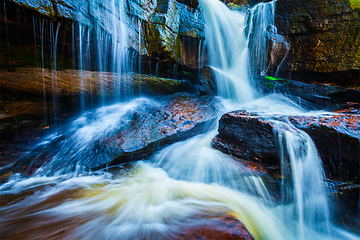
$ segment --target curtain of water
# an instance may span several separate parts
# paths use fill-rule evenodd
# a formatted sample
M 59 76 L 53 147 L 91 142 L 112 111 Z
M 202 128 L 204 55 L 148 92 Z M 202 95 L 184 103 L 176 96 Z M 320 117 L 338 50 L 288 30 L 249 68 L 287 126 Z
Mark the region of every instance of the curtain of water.
M 121 75 L 130 71 L 131 68 L 127 50 L 127 28 L 128 18 L 125 12 L 125 7 L 126 1 L 105 0 L 107 1 L 90 0 L 86 1 L 73 2 L 78 13 L 73 17 L 80 22 L 72 25 L 72 45 L 73 49 L 78 49 L 73 52 L 73 61 L 80 71 L 79 75 L 81 79 L 80 84 L 82 91 L 80 98 L 80 108 L 82 113 L 86 110 L 95 106 L 108 104 L 111 101 L 127 100 L 132 96 L 131 91 L 131 83 L 127 82 L 121 82 L 122 78 Z M 90 84 L 87 71 L 97 71 L 98 75 L 99 89 L 93 89 L 97 91 L 97 96 L 92 96 L 93 88 Z M 103 80 L 111 81 L 112 85 L 106 84 L 108 89 L 105 89 Z M 112 74 L 112 79 L 105 78 L 104 76 L 108 76 L 110 71 Z M 53 49 L 56 50 L 55 44 Z M 53 55 L 56 56 L 56 51 Z
M 215 0 L 202 0 L 202 10 L 206 24 L 205 27 L 205 37 L 207 42 L 207 46 L 209 50 L 210 63 L 215 73 L 216 77 L 218 94 L 222 97 L 238 102 L 252 101 L 255 96 L 255 91 L 250 84 L 251 80 L 248 62 L 248 56 L 249 52 L 247 47 L 248 43 L 245 34 L 245 12 L 230 11 L 222 2 Z
M 269 34 L 277 32 L 274 21 L 275 17 L 275 11 L 276 1 L 272 1 L 268 3 L 260 3 L 255 6 L 250 10 L 248 14 L 247 25 L 247 39 L 249 40 L 250 56 L 252 71 L 257 74 L 265 75 L 267 68 L 268 52 L 267 54 L 268 48 Z

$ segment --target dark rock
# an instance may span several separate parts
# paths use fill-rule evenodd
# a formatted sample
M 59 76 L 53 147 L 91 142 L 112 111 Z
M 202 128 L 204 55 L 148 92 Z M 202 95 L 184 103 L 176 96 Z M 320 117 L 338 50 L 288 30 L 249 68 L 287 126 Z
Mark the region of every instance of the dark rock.
M 213 71 L 210 67 L 206 66 L 204 66 L 201 70 L 200 80 L 200 84 L 199 89 L 200 94 L 206 94 L 215 95 L 216 93 L 216 80 L 215 75 Z
M 116 135 L 103 140 L 104 147 L 111 146 L 122 149 L 122 153 L 113 160 L 110 164 L 117 164 L 132 160 L 144 159 L 159 149 L 170 144 L 193 136 L 206 131 L 209 124 L 213 123 L 216 119 L 216 106 L 214 100 L 210 98 L 196 98 L 188 96 L 180 96 L 170 100 L 160 109 L 153 114 L 148 114 L 144 115 L 140 113 L 137 116 L 131 123 L 131 127 L 123 130 Z
M 282 36 L 277 34 L 271 33 L 269 33 L 268 40 L 268 55 L 267 64 L 266 75 L 270 75 L 273 76 L 277 75 L 278 69 L 281 69 L 285 63 L 286 58 L 288 54 L 290 47 L 290 45 L 284 40 Z
M 197 7 L 199 2 L 167 0 L 163 1 L 141 0 L 126 1 L 125 12 L 128 18 L 124 20 L 114 12 L 113 8 L 121 7 L 119 2 L 106 2 L 93 3 L 89 1 L 52 1 L 48 0 L 40 1 L 11 0 L 6 2 L 6 13 L 1 9 L 0 15 L 1 31 L 2 36 L 7 36 L 11 39 L 2 39 L 4 45 L 8 42 L 11 49 L 11 58 L 0 59 L 6 66 L 20 63 L 21 67 L 42 64 L 37 58 L 36 45 L 43 41 L 44 64 L 47 68 L 55 66 L 65 68 L 78 68 L 79 56 L 77 56 L 79 49 L 79 44 L 77 40 L 81 38 L 78 34 L 77 27 L 90 31 L 89 36 L 94 36 L 100 32 L 112 39 L 113 27 L 120 25 L 120 21 L 126 21 L 128 36 L 127 44 L 130 49 L 141 56 L 145 56 L 162 63 L 173 62 L 169 68 L 173 69 L 174 63 L 198 70 L 198 52 L 200 40 L 204 38 L 204 25 L 202 16 Z M 54 63 L 50 46 L 52 36 L 48 33 L 53 31 L 52 26 L 59 26 L 57 48 L 57 63 Z M 95 51 L 87 54 L 94 56 L 89 66 L 84 67 L 88 70 L 99 70 L 99 64 L 95 58 L 99 54 Z M 35 24 L 45 19 L 43 34 L 34 34 L 34 29 L 39 32 Z M 89 42 L 95 50 L 99 40 L 92 37 Z M 183 41 L 183 37 L 192 39 L 190 44 Z M 133 68 L 140 73 L 145 73 L 138 67 Z M 8 56 L 7 48 L 4 48 L 4 56 Z M 25 57 L 24 53 L 30 56 L 31 60 L 26 60 L 30 57 Z M 10 29 L 10 34 L 6 33 L 5 29 Z M 21 49 L 17 46 L 21 41 Z M 18 12 L 22 13 L 20 18 Z
M 360 19 L 359 9 L 350 1 L 344 0 L 325 1 L 319 0 L 278 0 L 276 10 L 276 25 L 280 33 L 290 42 L 291 48 L 287 65 L 287 70 L 293 80 L 294 79 L 308 82 L 315 81 L 325 83 L 333 83 L 341 86 L 358 87 L 360 76 L 360 27 L 359 23 Z
M 248 160 L 260 161 L 267 165 L 272 165 L 278 163 L 278 156 L 276 142 L 273 131 L 274 125 L 265 119 L 245 111 L 233 111 L 222 116 L 219 122 L 219 134 L 213 139 L 212 144 L 215 148 L 227 154 L 229 154 Z
M 352 180 L 359 181 L 359 162 L 360 156 L 359 145 L 360 115 L 354 114 L 330 114 L 325 116 L 318 116 L 314 117 L 308 116 L 297 116 L 283 117 L 283 122 L 287 119 L 296 127 L 306 132 L 313 140 L 318 150 L 328 177 L 333 179 Z M 278 128 L 273 119 L 263 117 L 249 113 L 245 111 L 235 111 L 223 115 L 219 123 L 219 133 L 213 140 L 212 145 L 217 149 L 225 153 L 249 160 L 253 160 L 260 161 L 269 166 L 278 166 L 280 161 L 278 150 L 276 133 Z
M 289 117 L 289 119 L 294 126 L 301 129 L 310 135 L 314 142 L 318 150 L 324 165 L 327 176 L 333 179 L 352 180 L 359 181 L 359 166 L 360 152 L 359 148 L 360 130 L 360 115 L 352 114 L 337 114 L 332 116 L 318 117 L 307 117 L 297 116 Z
M 358 90 L 316 83 L 317 84 L 311 84 L 292 80 L 277 78 L 256 76 L 255 78 L 257 85 L 260 90 L 265 93 L 271 93 L 276 92 L 285 94 L 291 98 L 292 100 L 305 107 L 317 109 L 320 108 L 330 110 L 332 111 L 337 110 L 340 108 L 344 108 L 347 102 L 360 103 L 360 91 Z

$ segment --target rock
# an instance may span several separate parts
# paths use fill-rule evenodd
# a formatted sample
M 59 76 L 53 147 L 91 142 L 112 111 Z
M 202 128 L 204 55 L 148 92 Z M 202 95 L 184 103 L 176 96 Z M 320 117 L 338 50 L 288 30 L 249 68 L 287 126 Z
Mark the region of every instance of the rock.
M 263 118 L 245 111 L 235 111 L 233 112 L 227 113 L 220 118 L 218 132 L 220 133 L 212 140 L 212 146 L 217 149 L 223 152 L 243 159 L 255 161 L 260 161 L 267 166 L 277 164 L 279 163 L 277 150 L 276 139 L 274 136 L 274 125 L 267 121 L 267 119 Z
M 316 83 L 317 84 L 310 84 L 302 82 L 292 80 L 270 77 L 269 76 L 261 77 L 257 76 L 255 79 L 259 90 L 265 93 L 274 93 L 272 92 L 282 93 L 286 95 L 301 106 L 312 109 L 318 109 L 320 108 L 332 111 L 335 111 L 346 106 L 348 102 L 356 103 L 360 103 L 360 91 L 358 90 Z
M 101 47 L 117 43 L 102 42 L 101 38 L 93 36 L 105 36 L 112 41 L 115 39 L 112 35 L 116 33 L 123 33 L 121 26 L 126 24 L 127 39 L 126 43 L 129 51 L 133 52 L 138 60 L 133 62 L 133 70 L 143 73 L 153 73 L 157 76 L 187 79 L 192 79 L 182 72 L 200 68 L 198 51 L 200 43 L 204 37 L 204 23 L 201 13 L 198 8 L 198 2 L 167 0 L 160 1 L 142 0 L 125 1 L 125 12 L 120 14 L 113 9 L 120 9 L 120 2 L 108 1 L 95 3 L 88 0 L 84 1 L 52 1 L 48 0 L 36 1 L 11 0 L 6 2 L 6 15 L 7 20 L 5 24 L 5 12 L 0 13 L 0 22 L 10 30 L 8 35 L 5 27 L 1 29 L 1 34 L 5 36 L 9 35 L 8 46 L 11 54 L 8 58 L 8 48 L 3 48 L 2 53 L 5 57 L 0 59 L 1 68 L 9 68 L 9 66 L 30 67 L 38 66 L 61 69 L 78 68 L 89 70 L 99 70 L 99 63 L 95 60 L 99 53 L 95 50 L 100 43 Z M 91 46 L 88 55 L 93 56 L 90 63 L 86 62 L 87 56 L 78 56 L 81 46 L 80 39 L 85 37 L 79 35 L 80 29 L 84 30 L 83 36 L 88 31 L 91 38 Z M 56 61 L 54 63 L 53 40 L 54 36 L 50 34 L 54 31 L 54 26 L 58 26 Z M 151 61 L 150 66 L 143 67 L 141 61 L 148 63 L 147 58 Z M 120 39 L 126 35 L 120 34 L 115 38 Z M 17 12 L 24 13 L 19 18 Z M 111 53 L 111 49 L 104 50 Z M 82 65 L 78 66 L 82 59 Z M 42 26 L 43 19 L 46 20 Z
M 360 119 L 360 115 L 354 114 L 337 114 L 332 116 L 316 117 L 309 117 L 295 116 L 289 117 L 290 122 L 294 124 L 294 126 L 301 129 L 310 135 L 314 142 L 318 150 L 328 177 L 333 179 L 352 180 L 360 181 L 359 176 L 359 168 L 360 150 L 359 152 L 360 127 L 359 123 Z
M 82 129 L 88 125 L 82 125 L 84 121 L 90 124 L 100 124 L 104 111 L 121 111 L 115 109 L 126 108 L 127 105 L 111 106 L 92 112 L 87 113 L 74 122 L 72 127 L 68 127 L 69 131 L 64 130 L 59 134 L 51 138 L 48 143 L 41 144 L 26 156 L 18 161 L 10 170 L 12 172 L 22 172 L 26 174 L 30 174 L 41 166 L 45 166 L 48 170 L 52 171 L 68 169 L 79 165 L 89 169 L 98 169 L 103 167 L 147 158 L 157 150 L 174 142 L 182 140 L 204 132 L 208 129 L 206 124 L 211 124 L 216 120 L 217 104 L 213 98 L 205 97 L 201 97 L 197 98 L 190 95 L 182 94 L 163 98 L 159 98 L 155 104 L 149 100 L 134 100 L 133 104 L 141 102 L 137 107 L 129 111 L 119 119 L 114 119 L 106 116 L 107 121 L 116 121 L 119 125 L 109 125 L 113 130 L 106 129 L 98 133 L 93 133 L 90 142 L 88 138 L 83 140 Z M 57 159 L 66 159 L 66 161 L 57 161 L 53 166 L 51 162 L 55 155 Z
M 74 96 L 81 93 L 86 95 L 111 97 L 119 93 L 119 90 L 125 93 L 132 92 L 134 95 L 140 92 L 143 94 L 171 94 L 185 91 L 190 88 L 189 82 L 162 78 L 141 74 L 123 75 L 107 72 L 102 72 L 79 70 L 53 70 L 38 68 L 17 68 L 16 72 L 9 72 L 4 70 L 0 70 L 0 85 L 2 89 L 10 89 L 15 92 L 20 91 L 36 95 L 43 94 L 50 96 L 59 96 L 63 95 Z M 116 86 L 115 82 L 119 82 L 120 88 Z
M 159 59 L 157 61 L 169 61 L 169 59 L 174 60 L 174 63 L 181 64 L 194 69 L 199 68 L 198 57 L 198 47 L 200 39 L 204 38 L 204 24 L 200 12 L 196 9 L 189 8 L 185 5 L 174 0 L 169 0 L 166 5 L 166 14 L 162 12 L 155 12 L 144 25 L 144 40 L 147 52 L 150 57 Z M 164 11 L 164 6 L 158 11 Z M 184 41 L 184 39 L 189 39 L 191 40 Z
M 215 75 L 213 71 L 210 67 L 206 66 L 204 66 L 201 70 L 200 80 L 200 84 L 199 89 L 200 94 L 206 94 L 215 95 L 216 93 L 216 82 Z
M 296 116 L 282 117 L 284 121 L 288 120 L 296 127 L 306 132 L 313 140 L 318 150 L 328 177 L 333 179 L 352 180 L 360 181 L 359 174 L 359 160 L 360 156 L 359 145 L 360 115 L 354 114 L 329 114 L 320 116 Z M 268 166 L 279 166 L 279 158 L 277 137 L 275 133 L 279 131 L 277 124 L 274 124 L 274 119 L 253 114 L 242 110 L 228 113 L 222 116 L 219 123 L 219 134 L 213 139 L 212 144 L 215 148 L 225 153 L 249 160 L 261 161 Z
M 191 228 L 182 230 L 183 233 L 177 235 L 174 239 L 200 239 L 209 240 L 213 239 L 234 240 L 253 240 L 254 238 L 249 232 L 246 228 L 245 225 L 235 218 L 231 216 L 219 216 L 211 218 L 205 216 L 204 218 L 208 221 L 204 223 L 206 224 L 196 225 Z
M 280 71 L 284 64 L 285 66 L 285 61 L 289 51 L 290 47 L 290 45 L 286 42 L 282 36 L 274 33 L 269 32 L 268 37 L 268 57 L 267 64 L 266 75 L 274 76 L 277 75 L 278 70 L 279 68 Z
M 350 223 L 354 220 L 352 219 L 357 219 L 358 215 L 357 211 L 359 207 L 359 203 L 360 185 L 352 182 L 344 182 L 331 180 L 327 180 L 327 185 L 330 191 L 330 198 L 332 203 L 335 207 L 336 211 L 334 211 L 334 222 L 340 225 L 344 224 L 348 224 L 352 232 L 359 234 L 359 229 L 351 224 Z
M 276 25 L 280 33 L 290 42 L 291 48 L 287 65 L 287 71 L 292 79 L 308 82 L 313 81 L 336 84 L 340 86 L 359 87 L 360 65 L 360 27 L 359 23 L 360 19 L 359 8 L 356 8 L 353 3 L 343 0 L 326 1 L 318 0 L 278 0 L 276 10 Z

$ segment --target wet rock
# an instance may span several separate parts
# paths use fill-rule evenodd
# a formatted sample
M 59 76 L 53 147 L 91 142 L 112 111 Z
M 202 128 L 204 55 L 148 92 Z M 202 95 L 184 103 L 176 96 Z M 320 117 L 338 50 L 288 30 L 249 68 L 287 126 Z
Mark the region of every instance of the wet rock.
M 186 91 L 190 87 L 188 82 L 170 79 L 160 78 L 152 76 L 140 74 L 123 75 L 107 72 L 102 72 L 79 70 L 53 70 L 38 68 L 19 68 L 14 72 L 9 72 L 4 70 L 0 70 L 0 85 L 2 89 L 10 89 L 13 91 L 20 91 L 35 94 L 43 94 L 51 96 L 60 96 L 64 95 L 73 96 L 82 93 L 86 95 L 111 97 L 119 93 L 120 90 L 127 93 L 132 92 L 136 94 L 140 92 L 143 94 L 171 94 L 178 92 Z M 120 88 L 116 86 L 115 82 L 119 82 Z
M 88 55 L 95 56 L 90 63 L 83 63 L 83 67 L 78 65 L 83 56 L 78 56 L 80 49 L 80 44 L 77 40 L 84 37 L 79 35 L 80 30 L 89 31 L 89 37 L 100 33 L 113 40 L 114 31 L 121 32 L 119 28 L 122 23 L 127 26 L 127 45 L 130 51 L 134 53 L 133 59 L 138 59 L 132 63 L 135 71 L 146 74 L 151 73 L 157 76 L 179 79 L 190 79 L 182 72 L 200 68 L 198 51 L 200 43 L 204 37 L 204 23 L 197 1 L 183 1 L 167 0 L 161 1 L 141 0 L 125 1 L 125 13 L 118 16 L 113 10 L 121 7 L 119 2 L 92 3 L 91 1 L 29 1 L 15 0 L 6 2 L 6 12 L 0 14 L 1 32 L 4 36 L 8 35 L 10 40 L 2 39 L 2 44 L 11 43 L 1 52 L 7 57 L 0 59 L 1 68 L 8 68 L 8 66 L 43 66 L 47 68 L 52 68 L 56 67 L 61 69 L 78 68 L 89 70 L 99 70 L 99 63 L 95 60 L 98 53 L 92 50 Z M 52 42 L 53 37 L 50 33 L 54 30 L 54 26 L 58 26 L 57 50 L 56 63 L 54 61 Z M 96 46 L 100 40 L 92 36 L 89 44 Z M 150 58 L 150 66 L 142 67 L 143 63 L 138 63 L 146 60 Z M 11 55 L 8 59 L 7 48 L 10 48 Z M 37 54 L 41 51 L 43 55 L 41 60 Z M 19 18 L 17 12 L 23 13 Z M 39 22 L 44 22 L 44 26 L 40 25 Z M 6 28 L 10 29 L 7 35 Z M 41 49 L 39 43 L 43 43 Z M 36 32 L 34 37 L 34 28 Z
M 294 124 L 294 126 L 303 130 L 311 136 L 318 150 L 323 162 L 327 176 L 334 179 L 353 180 L 359 181 L 359 168 L 360 150 L 359 152 L 360 127 L 359 123 L 360 119 L 360 115 L 354 114 L 337 114 L 332 116 L 316 117 L 307 117 L 297 116 L 289 117 L 290 122 Z
M 204 66 L 201 70 L 200 80 L 200 84 L 199 89 L 200 94 L 208 94 L 212 95 L 216 94 L 216 82 L 215 75 L 213 71 L 210 67 L 206 66 Z
M 313 0 L 278 0 L 276 10 L 276 24 L 280 34 L 284 35 L 290 42 L 291 48 L 287 65 L 287 70 L 292 79 L 308 82 L 313 81 L 336 84 L 342 86 L 359 87 L 360 65 L 360 25 L 358 24 L 360 20 L 359 8 L 356 8 L 350 1 L 338 0 L 331 1 Z
M 227 113 L 220 118 L 218 132 L 220 133 L 212 140 L 212 146 L 217 149 L 223 152 L 243 159 L 255 161 L 260 161 L 266 165 L 271 165 L 279 163 L 276 142 L 274 135 L 274 125 L 268 122 L 266 118 L 262 118 L 254 114 L 249 113 L 245 111 L 235 111 L 233 112 Z
M 263 77 L 255 77 L 258 89 L 265 93 L 271 93 L 276 92 L 285 94 L 298 104 L 306 107 L 315 109 L 320 108 L 329 110 L 334 111 L 346 107 L 347 102 L 360 103 L 360 92 L 359 90 L 322 84 L 318 83 L 312 84 L 286 79 L 270 77 L 267 76 Z
M 182 140 L 206 131 L 208 126 L 216 120 L 216 104 L 213 99 L 204 97 L 196 98 L 189 96 L 185 96 L 179 95 L 178 97 L 170 99 L 164 104 L 162 108 L 151 114 L 147 114 L 137 113 L 134 117 L 129 127 L 109 138 L 103 139 L 101 143 L 105 148 L 109 146 L 119 148 L 122 152 L 110 164 L 117 164 L 132 160 L 136 160 L 145 158 L 157 150 L 172 143 Z
M 199 67 L 198 58 L 198 46 L 200 42 L 200 39 L 204 38 L 204 24 L 200 12 L 196 9 L 190 8 L 186 5 L 173 0 L 171 0 L 166 3 L 165 7 L 156 10 L 147 21 L 143 23 L 144 41 L 147 55 L 161 62 L 172 60 L 177 64 L 181 64 L 193 69 L 197 69 Z M 162 12 L 166 9 L 166 14 Z M 169 67 L 172 68 L 173 64 Z
M 219 216 L 215 218 L 208 218 L 206 222 L 202 224 L 189 229 L 185 229 L 183 234 L 177 234 L 177 237 L 174 239 L 184 239 L 201 240 L 199 239 L 208 240 L 214 239 L 233 240 L 253 240 L 254 238 L 249 232 L 246 228 L 245 225 L 235 218 L 230 216 Z
M 342 225 L 349 226 L 353 232 L 359 234 L 359 230 L 354 223 L 354 219 L 358 219 L 359 198 L 360 194 L 359 189 L 360 191 L 360 185 L 353 182 L 344 182 L 332 180 L 327 179 L 327 185 L 329 190 L 329 194 L 331 201 L 333 205 L 333 215 L 335 222 L 341 226 Z
M 290 45 L 286 42 L 282 36 L 275 33 L 269 32 L 268 35 L 268 51 L 266 75 L 275 76 L 279 69 L 280 71 L 284 64 L 285 66 L 285 61 L 289 51 L 290 47 Z
M 359 160 L 360 156 L 359 145 L 360 115 L 354 114 L 329 114 L 318 116 L 296 116 L 282 117 L 283 121 L 289 121 L 296 127 L 308 133 L 313 140 L 318 150 L 324 166 L 326 174 L 331 179 L 354 180 L 359 181 Z M 273 119 L 256 115 L 245 111 L 235 111 L 223 115 L 219 123 L 219 134 L 213 139 L 212 144 L 215 148 L 225 153 L 249 160 L 261 161 L 268 166 L 278 166 L 280 160 L 278 151 L 279 147 L 277 141 L 276 133 L 278 128 Z
M 39 166 L 46 166 L 56 155 L 56 159 L 63 159 L 63 161 L 58 161 L 54 164 L 47 165 L 49 171 L 65 170 L 73 167 L 80 166 L 87 169 L 98 169 L 104 167 L 147 158 L 157 150 L 172 143 L 185 139 L 204 132 L 208 129 L 208 125 L 213 123 L 216 119 L 217 106 L 216 102 L 213 98 L 205 97 L 195 97 L 185 94 L 178 94 L 174 96 L 158 98 L 156 104 L 152 104 L 148 101 L 142 100 L 137 101 L 145 101 L 122 117 L 125 119 L 117 119 L 119 126 L 115 125 L 113 130 L 104 134 L 103 132 L 97 133 L 91 137 L 91 141 L 86 140 L 80 141 L 77 134 L 83 132 L 82 128 L 78 129 L 76 124 L 69 129 L 75 128 L 69 132 L 65 130 L 54 136 L 45 144 L 41 144 L 20 160 L 8 171 L 15 172 L 22 172 L 25 174 L 32 174 Z M 90 112 L 79 118 L 79 124 L 84 121 L 91 123 L 96 120 L 97 115 Z M 111 105 L 109 110 L 99 110 L 102 111 L 113 111 Z M 110 131 L 105 128 L 104 131 Z M 81 140 L 83 135 L 80 135 Z

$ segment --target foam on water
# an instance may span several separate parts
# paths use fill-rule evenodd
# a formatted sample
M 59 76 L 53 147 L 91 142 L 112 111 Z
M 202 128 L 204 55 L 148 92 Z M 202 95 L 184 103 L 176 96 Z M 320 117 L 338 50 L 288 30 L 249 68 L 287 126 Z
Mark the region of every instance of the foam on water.
M 88 145 L 127 124 L 134 110 L 147 111 L 158 104 L 144 98 L 99 109 L 85 114 L 73 122 L 66 137 L 51 136 L 41 144 L 46 149 L 54 147 L 51 160 L 39 169 L 36 174 L 27 178 L 16 175 L 0 186 L 0 235 L 6 239 L 42 238 L 48 239 L 163 239 L 175 237 L 188 227 L 203 223 L 199 214 L 210 216 L 219 214 L 224 216 L 231 215 L 243 222 L 256 239 L 288 240 L 295 239 L 360 239 L 359 237 L 336 227 L 332 222 L 329 210 L 329 201 L 326 195 L 323 169 L 313 141 L 306 133 L 295 128 L 285 119 L 287 115 L 326 114 L 322 112 L 309 112 L 282 96 L 275 94 L 255 99 L 258 95 L 251 85 L 248 63 L 248 40 L 245 36 L 245 13 L 231 11 L 221 2 L 214 0 L 202 0 L 201 3 L 206 23 L 206 37 L 212 62 L 212 66 L 216 74 L 220 96 L 224 98 L 224 112 L 237 109 L 243 109 L 259 114 L 273 123 L 275 127 L 274 134 L 278 139 L 283 181 L 280 183 L 282 200 L 274 201 L 268 192 L 263 176 L 246 169 L 241 162 L 212 149 L 210 144 L 212 139 L 216 134 L 216 125 L 209 132 L 169 146 L 156 153 L 147 163 L 141 162 L 134 163 L 130 169 L 125 169 L 93 172 L 79 171 L 75 169 L 94 159 Z M 254 9 L 260 10 L 251 14 L 261 14 L 261 9 L 268 9 L 266 5 Z

